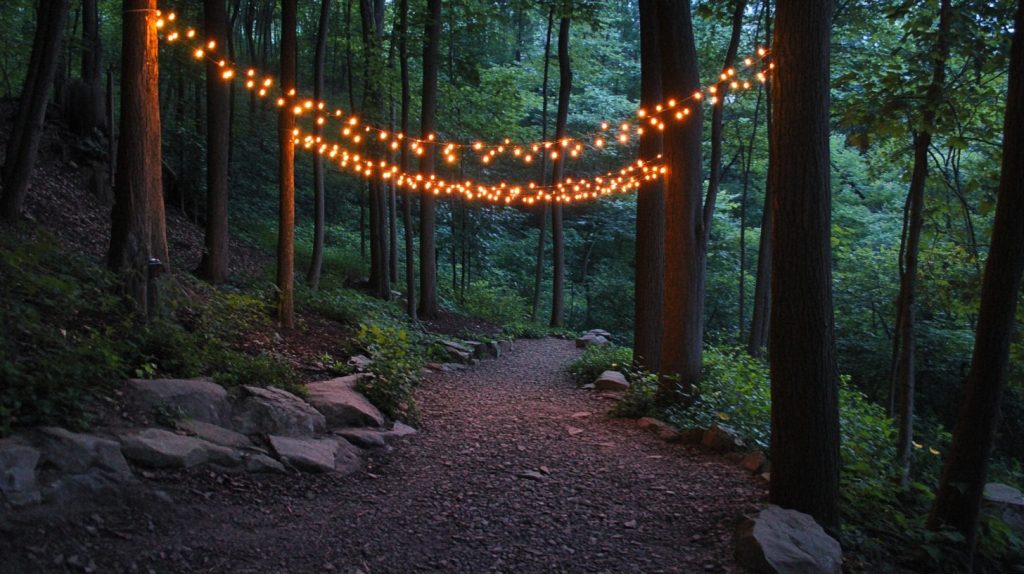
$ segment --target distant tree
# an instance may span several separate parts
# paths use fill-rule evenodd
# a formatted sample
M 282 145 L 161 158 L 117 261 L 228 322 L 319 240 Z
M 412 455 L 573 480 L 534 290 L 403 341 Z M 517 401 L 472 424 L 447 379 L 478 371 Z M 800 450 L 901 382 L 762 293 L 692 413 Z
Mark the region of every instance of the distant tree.
M 562 205 L 559 201 L 554 201 L 551 208 L 553 253 L 553 297 L 550 323 L 551 327 L 561 327 L 563 323 L 564 305 L 565 253 Z M 558 54 L 560 74 L 559 99 L 556 120 L 555 140 L 560 141 L 566 137 L 569 103 L 573 80 L 569 50 L 570 16 L 566 13 L 560 20 L 558 44 Z M 564 174 L 564 150 L 553 160 L 551 185 L 561 184 Z
M 216 61 L 210 60 L 206 63 L 207 151 L 207 203 L 205 233 L 205 248 L 197 274 L 213 283 L 222 283 L 227 280 L 229 273 L 229 240 L 228 217 L 231 94 L 229 85 L 222 76 L 223 70 Z M 228 20 L 224 0 L 204 0 L 205 36 L 221 46 L 227 46 Z
M 384 67 L 382 46 L 384 26 L 384 0 L 361 0 L 360 7 L 364 53 L 364 88 L 363 111 L 365 115 L 379 119 L 384 115 L 385 106 L 383 73 Z M 387 219 L 387 193 L 383 180 L 377 176 L 368 180 L 370 223 L 369 227 L 371 260 L 370 285 L 374 294 L 381 299 L 391 299 Z M 369 144 L 381 151 L 377 141 L 370 141 Z
M 437 78 L 438 74 L 441 22 L 441 0 L 427 0 L 427 10 L 425 22 L 421 116 L 421 136 L 425 139 L 435 133 L 437 101 Z M 438 311 L 436 246 L 435 241 L 436 213 L 436 200 L 432 190 L 423 190 L 421 194 L 420 211 L 420 260 L 421 288 L 419 311 L 420 316 L 428 319 L 437 317 Z M 435 165 L 434 145 L 427 145 L 420 162 L 420 171 L 425 177 L 434 173 Z
M 828 529 L 838 529 L 839 463 L 838 378 L 836 362 L 832 294 L 830 230 L 829 73 L 832 1 L 806 3 L 799 0 L 778 0 L 772 61 L 786 63 L 774 70 L 773 102 L 774 121 L 770 135 L 773 162 L 769 167 L 769 184 L 772 189 L 772 297 L 769 345 L 772 409 L 770 502 L 809 514 Z
M 704 314 L 704 291 L 706 259 L 702 218 L 703 195 L 702 174 L 702 114 L 700 106 L 691 106 L 691 113 L 684 122 L 668 121 L 664 133 L 664 162 L 667 168 L 665 179 L 665 220 L 664 301 L 662 309 L 663 331 L 660 362 L 661 384 L 658 401 L 668 403 L 678 401 L 677 390 L 680 386 L 685 390 L 698 381 L 701 373 Z M 667 97 L 686 98 L 700 89 L 698 65 L 689 3 L 663 0 L 659 6 L 658 38 L 662 60 L 662 90 Z
M 147 315 L 156 292 L 150 292 L 150 275 L 158 264 L 166 270 L 169 266 L 162 182 L 161 125 L 160 119 L 158 42 L 156 32 L 156 0 L 124 0 L 123 7 L 121 113 L 110 244 L 108 254 L 108 267 L 122 278 L 125 291 Z
M 279 216 L 277 266 L 278 320 L 284 329 L 294 328 L 294 239 L 295 217 L 295 171 L 294 166 L 295 146 L 292 133 L 296 122 L 291 106 L 282 106 L 279 111 L 278 133 L 279 151 Z M 297 88 L 297 40 L 296 36 L 297 14 L 297 0 L 281 0 L 282 13 L 280 77 L 280 87 L 286 94 Z
M 963 533 L 971 551 L 976 546 L 978 517 L 1003 394 L 1007 380 L 1007 370 L 1024 265 L 1024 37 L 1024 4 L 1018 3 L 1012 43 L 1002 147 L 1002 167 L 992 237 L 982 285 L 981 299 L 971 368 L 965 385 L 952 441 L 928 522 L 929 528 L 952 527 Z
M 760 232 L 755 285 L 750 330 L 747 341 L 747 353 L 754 357 L 760 357 L 768 343 L 770 309 L 771 257 L 771 205 L 772 189 L 766 179 Z M 764 0 L 764 8 L 766 47 L 770 51 L 772 15 L 771 0 Z M 772 100 L 772 85 L 770 77 L 765 83 L 765 93 L 769 103 L 766 109 L 766 126 L 770 134 L 773 125 Z M 768 164 L 772 163 L 772 150 L 769 145 L 768 154 Z
M 0 199 L 0 215 L 7 219 L 20 217 L 34 168 L 43 131 L 47 107 L 50 100 L 50 92 L 56 73 L 68 8 L 68 0 L 44 0 L 39 3 L 34 41 L 25 82 L 22 91 L 18 109 L 7 145 L 6 157 L 2 170 L 3 195 Z
M 637 193 L 635 270 L 634 359 L 636 366 L 655 372 L 659 371 L 662 333 L 662 302 L 664 290 L 664 235 L 665 227 L 664 210 L 665 202 L 663 181 L 656 180 L 643 184 Z M 659 2 L 655 0 L 641 0 L 639 4 L 640 19 L 641 77 L 641 107 L 652 110 L 662 99 L 662 59 L 658 34 L 659 22 Z M 653 161 L 662 151 L 662 136 L 660 130 L 646 130 L 640 141 L 640 160 Z
M 324 244 L 325 240 L 325 199 L 326 175 L 323 157 L 319 154 L 313 154 L 314 181 L 314 232 L 312 256 L 307 274 L 307 282 L 312 289 L 317 289 L 319 285 L 322 269 Z M 325 94 L 325 65 L 331 8 L 331 0 L 321 0 L 321 6 L 314 59 L 314 98 L 318 101 L 323 101 Z M 322 126 L 317 123 L 314 127 L 314 135 L 318 137 L 322 135 Z
M 538 229 L 538 242 L 536 254 L 535 271 L 533 295 L 531 310 L 531 321 L 536 321 L 538 315 L 543 281 L 546 234 L 546 225 L 550 208 L 547 202 L 541 202 L 537 209 Z M 555 10 L 554 4 L 548 10 L 548 14 L 545 38 L 545 44 L 542 89 L 542 102 L 541 125 L 542 141 L 547 141 L 548 133 L 549 76 L 551 48 L 551 40 Z M 542 153 L 539 165 L 540 184 L 543 185 L 547 178 L 547 155 Z
M 407 314 L 415 320 L 417 316 L 417 305 L 415 275 L 415 231 L 413 227 L 412 209 L 414 200 L 414 193 L 409 187 L 405 187 L 403 192 L 402 215 L 405 240 L 405 273 Z M 401 92 L 400 131 L 404 134 L 408 134 L 411 99 L 408 53 L 408 0 L 399 0 L 399 57 Z M 402 173 L 409 173 L 409 153 L 408 146 L 402 146 L 400 160 Z

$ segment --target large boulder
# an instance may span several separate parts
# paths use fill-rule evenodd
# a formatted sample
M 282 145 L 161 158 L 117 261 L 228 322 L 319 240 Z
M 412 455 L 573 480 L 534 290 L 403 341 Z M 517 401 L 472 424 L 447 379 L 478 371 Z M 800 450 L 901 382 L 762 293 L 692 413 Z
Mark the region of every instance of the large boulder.
M 606 337 L 602 335 L 592 333 L 588 333 L 576 339 L 575 343 L 577 348 L 586 348 L 592 346 L 606 346 L 610 344 L 610 340 Z
M 40 494 L 37 489 L 37 478 L 36 467 L 41 457 L 40 451 L 15 438 L 0 439 L 0 494 L 0 498 L 16 506 L 34 503 L 40 501 Z
M 35 442 L 43 452 L 43 459 L 47 464 L 67 474 L 78 474 L 96 470 L 104 471 L 112 477 L 127 478 L 131 476 L 131 470 L 122 453 L 120 445 L 115 441 L 87 434 L 74 433 L 62 428 L 52 427 L 45 427 L 37 430 Z
M 811 516 L 792 510 L 769 506 L 753 517 L 748 518 L 738 527 L 735 551 L 736 560 L 742 566 L 759 573 L 772 574 L 840 574 L 842 569 L 842 551 L 839 543 L 822 529 Z
M 312 436 L 323 431 L 326 425 L 324 415 L 295 395 L 281 389 L 269 387 L 242 386 L 243 397 L 234 409 L 233 424 L 235 430 L 245 434 L 270 434 L 288 436 Z
M 268 438 L 273 449 L 279 458 L 284 462 L 302 470 L 317 472 L 336 472 L 344 474 L 357 470 L 360 465 L 359 450 L 342 438 L 300 438 L 270 435 Z
M 1017 489 L 1001 483 L 986 483 L 984 490 L 983 497 L 985 507 L 1003 519 L 1012 530 L 1024 540 L 1024 495 Z
M 615 391 L 626 391 L 629 387 L 629 382 L 623 374 L 617 371 L 608 370 L 603 372 L 594 382 L 594 388 L 598 390 Z
M 213 424 L 221 425 L 230 421 L 230 407 L 227 390 L 207 379 L 160 379 L 154 380 L 132 379 L 127 381 L 125 388 L 127 401 L 133 406 L 149 413 L 158 412 L 181 418 L 189 418 Z
M 360 393 L 355 389 L 362 375 L 351 375 L 349 376 L 309 384 L 307 388 L 309 395 L 309 401 L 325 418 L 327 425 L 334 427 L 379 427 L 383 425 L 385 419 L 381 412 Z
M 724 425 L 714 424 L 703 434 L 702 445 L 715 452 L 723 453 L 738 450 L 744 448 L 744 443 L 736 431 Z
M 151 468 L 189 468 L 209 462 L 229 467 L 238 466 L 242 461 L 241 455 L 237 452 L 195 437 L 179 435 L 162 429 L 150 428 L 128 434 L 122 438 L 122 451 L 127 458 L 138 465 Z

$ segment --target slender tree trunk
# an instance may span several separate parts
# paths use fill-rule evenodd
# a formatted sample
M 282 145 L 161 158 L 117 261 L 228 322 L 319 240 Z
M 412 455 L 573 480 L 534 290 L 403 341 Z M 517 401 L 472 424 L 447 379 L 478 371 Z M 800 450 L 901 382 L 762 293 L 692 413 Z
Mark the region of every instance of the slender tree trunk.
M 20 217 L 37 157 L 45 123 L 46 110 L 50 99 L 50 89 L 54 82 L 68 8 L 68 0 L 45 0 L 39 7 L 34 41 L 27 74 L 19 104 L 18 112 L 8 142 L 5 162 L 2 171 L 3 194 L 0 198 L 0 216 L 12 220 Z
M 102 46 L 99 23 L 98 0 L 82 0 L 82 48 L 81 79 L 83 83 L 85 99 L 78 108 L 78 112 L 85 116 L 78 121 L 83 128 L 83 133 L 88 134 L 98 128 L 102 128 L 105 117 L 102 78 Z
M 421 194 L 420 235 L 420 259 L 421 289 L 419 311 L 420 316 L 430 319 L 436 317 L 438 313 L 437 282 L 437 270 L 435 244 L 436 211 L 434 189 L 424 189 Z M 427 6 L 423 63 L 423 86 L 421 112 L 421 136 L 425 139 L 435 131 L 437 100 L 437 82 L 439 58 L 441 19 L 441 0 L 427 0 Z M 425 177 L 434 173 L 435 165 L 435 145 L 426 145 L 425 154 L 421 157 L 420 171 Z
M 559 327 L 563 326 L 564 299 L 565 255 L 562 206 L 560 198 L 556 196 L 551 208 L 553 251 L 553 274 L 552 303 L 550 327 Z M 568 112 L 572 86 L 572 74 L 569 47 L 571 18 L 564 15 L 560 20 L 558 43 L 558 54 L 560 74 L 559 99 L 556 121 L 556 140 L 560 141 L 566 137 Z M 565 151 L 558 146 L 553 146 L 559 153 L 552 166 L 552 184 L 556 185 L 562 182 L 564 175 Z
M 318 153 L 313 155 L 314 181 L 314 234 L 312 255 L 307 275 L 307 282 L 313 290 L 318 288 L 322 270 L 326 220 L 325 215 L 325 198 L 326 176 L 323 156 Z M 321 8 L 314 59 L 314 98 L 318 101 L 323 101 L 325 94 L 325 65 L 331 8 L 331 0 L 321 0 Z M 317 123 L 313 125 L 315 136 L 320 137 L 323 132 L 322 126 Z
M 907 203 L 909 210 L 900 265 L 901 273 L 897 312 L 899 316 L 894 357 L 892 386 L 898 390 L 899 402 L 897 462 L 902 474 L 901 482 L 904 486 L 908 485 L 912 454 L 915 384 L 915 344 L 914 340 L 917 272 L 921 234 L 924 222 L 924 197 L 928 174 L 929 150 L 936 121 L 936 108 L 942 103 L 945 80 L 945 64 L 949 49 L 948 31 L 951 13 L 950 0 L 942 0 L 940 10 L 931 82 L 927 90 L 921 121 L 922 130 L 914 130 L 914 162 Z
M 1012 339 L 1024 265 L 1024 38 L 1024 4 L 1018 3 L 1012 43 L 1004 127 L 1002 167 L 993 232 L 981 290 L 981 302 L 971 368 L 965 385 L 951 445 L 928 522 L 929 528 L 936 529 L 943 525 L 955 528 L 964 535 L 971 551 L 975 548 L 978 518 L 990 455 L 999 419 L 999 407 L 1007 379 L 1009 349 Z
M 679 400 L 677 388 L 687 394 L 692 385 L 698 381 L 701 373 L 704 302 L 704 281 L 706 262 L 702 214 L 702 113 L 699 106 L 692 106 L 692 112 L 684 122 L 669 122 L 664 132 L 664 162 L 667 168 L 665 179 L 665 238 L 663 328 L 660 365 L 661 381 L 658 397 L 661 403 L 670 404 Z M 668 94 L 691 94 L 700 89 L 699 74 L 689 3 L 663 0 L 659 6 L 659 28 L 658 39 L 661 48 L 663 93 Z
M 207 149 L 207 176 L 205 248 L 198 270 L 199 276 L 215 284 L 223 283 L 229 278 L 229 238 L 228 215 L 230 124 L 230 89 L 227 82 L 222 78 L 222 69 L 212 60 L 206 63 Z M 207 37 L 216 41 L 218 45 L 225 45 L 229 32 L 224 0 L 204 0 L 205 30 Z
M 403 224 L 405 236 L 405 257 L 406 309 L 409 316 L 415 321 L 417 315 L 415 273 L 415 247 L 412 211 L 412 206 L 414 199 L 414 192 L 406 185 L 403 194 Z M 401 133 L 408 135 L 411 98 L 408 55 L 408 0 L 399 0 L 399 58 L 401 89 L 401 112 L 400 125 Z M 409 153 L 408 146 L 402 146 L 400 159 L 402 173 L 408 173 L 409 167 Z
M 765 187 L 765 197 L 761 222 L 755 287 L 750 331 L 747 344 L 747 352 L 753 357 L 760 357 L 768 343 L 770 307 L 770 280 L 772 247 L 771 239 L 772 235 L 771 221 L 772 189 L 767 177 Z M 772 95 L 772 84 L 770 80 L 765 83 L 765 93 L 768 104 L 766 108 L 766 128 L 770 134 L 773 126 Z M 772 37 L 771 28 L 772 17 L 770 7 L 770 0 L 765 0 L 765 33 L 769 43 Z M 772 147 L 768 146 L 768 164 L 772 165 L 773 157 Z
M 770 348 L 772 399 L 772 465 L 770 502 L 809 514 L 834 533 L 839 527 L 838 497 L 839 490 L 838 372 L 836 367 L 831 278 L 829 120 L 829 68 L 832 1 L 808 3 L 797 0 L 778 0 L 773 60 L 787 63 L 775 70 L 774 122 L 770 136 L 774 162 L 769 166 L 773 223 L 772 298 Z
M 538 244 L 536 252 L 536 259 L 533 296 L 531 311 L 531 321 L 536 321 L 538 316 L 543 281 L 546 227 L 549 211 L 549 204 L 543 201 L 538 208 Z M 548 99 L 551 40 L 554 18 L 554 6 L 549 7 L 546 31 L 544 58 L 544 67 L 542 87 L 542 116 L 541 123 L 542 141 L 546 141 L 548 133 Z M 540 159 L 540 185 L 544 185 L 546 180 L 547 154 L 542 152 Z
M 278 319 L 284 329 L 294 328 L 294 238 L 295 216 L 295 180 L 294 161 L 295 145 L 292 133 L 296 122 L 291 106 L 286 105 L 279 110 L 279 183 L 280 189 L 277 276 L 278 298 Z M 281 0 L 282 12 L 281 56 L 280 67 L 281 72 L 280 87 L 286 93 L 297 87 L 297 0 Z
M 742 344 L 744 337 L 743 327 L 745 322 L 746 284 L 746 218 L 750 180 L 750 176 L 752 169 L 754 146 L 756 139 L 762 99 L 762 92 L 758 91 L 750 137 L 745 150 L 741 150 L 741 163 L 743 167 L 743 182 L 740 203 L 740 261 L 738 295 L 738 343 Z M 739 129 L 736 136 L 739 137 Z
M 717 101 L 713 106 L 712 115 L 711 138 L 711 155 L 709 169 L 708 189 L 703 211 L 703 240 L 706 245 L 710 235 L 717 196 L 719 190 L 722 173 L 723 123 L 724 101 L 729 89 L 729 82 L 721 82 L 717 87 L 715 97 Z M 739 43 L 742 31 L 743 17 L 746 6 L 746 0 L 736 0 L 732 17 L 732 24 L 730 40 L 722 70 L 724 76 L 734 66 L 737 55 Z
M 383 30 L 383 22 L 378 19 L 378 8 L 374 0 L 361 0 L 360 7 L 364 53 L 364 84 L 363 113 L 367 116 L 382 116 L 384 105 L 384 88 L 381 75 L 384 71 L 381 46 L 381 38 Z M 387 205 L 385 187 L 382 179 L 375 177 L 368 179 L 369 219 L 369 237 L 371 258 L 370 285 L 375 296 L 386 300 L 390 298 L 390 289 L 386 223 L 387 219 Z M 373 148 L 380 148 L 376 141 L 371 140 L 367 143 Z
M 158 265 L 169 267 L 163 200 L 159 94 L 159 73 L 158 50 L 155 22 L 156 0 L 124 0 L 123 8 L 121 112 L 114 205 L 112 211 L 111 243 L 108 253 L 108 267 L 121 276 L 125 290 L 147 317 L 154 311 L 155 294 L 150 277 Z
M 664 245 L 665 221 L 664 217 L 665 199 L 663 182 L 660 178 L 643 184 L 637 194 L 635 270 L 634 343 L 634 365 L 652 372 L 659 371 L 662 333 L 662 304 L 664 292 Z M 662 101 L 662 59 L 658 35 L 659 21 L 659 2 L 655 0 L 641 0 L 639 5 L 641 36 L 641 107 L 651 109 Z M 655 161 L 662 152 L 662 133 L 658 130 L 646 130 L 640 140 L 640 160 Z

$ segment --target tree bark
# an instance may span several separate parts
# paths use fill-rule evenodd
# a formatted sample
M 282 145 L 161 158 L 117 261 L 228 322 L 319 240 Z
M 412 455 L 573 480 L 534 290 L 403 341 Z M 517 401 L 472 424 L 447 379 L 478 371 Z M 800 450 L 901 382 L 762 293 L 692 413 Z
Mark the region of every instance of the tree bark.
M 79 119 L 78 123 L 82 126 L 82 133 L 87 135 L 95 129 L 103 127 L 105 117 L 102 75 L 102 46 L 99 23 L 98 0 L 82 0 L 82 48 L 81 79 L 84 86 L 84 101 L 78 106 L 77 111 L 85 117 Z
M 159 94 L 159 72 L 158 49 L 155 21 L 156 0 L 124 0 L 123 8 L 121 115 L 114 205 L 112 211 L 111 243 L 108 253 L 108 267 L 121 276 L 125 290 L 147 317 L 155 310 L 150 307 L 156 293 L 150 291 L 150 273 L 157 259 L 164 269 L 169 266 L 162 185 L 162 163 Z
M 294 328 L 294 238 L 295 216 L 295 175 L 294 164 L 295 146 L 292 133 L 296 122 L 291 106 L 285 105 L 279 109 L 278 133 L 279 149 L 279 213 L 277 277 L 278 297 L 278 320 L 284 329 Z M 280 85 L 285 94 L 297 87 L 297 40 L 296 36 L 297 14 L 297 0 L 281 0 L 282 14 Z
M 314 233 L 312 254 L 307 276 L 307 282 L 312 289 L 318 289 L 322 271 L 326 221 L 325 212 L 326 173 L 323 157 L 318 153 L 313 155 L 314 181 Z M 322 0 L 317 35 L 317 41 L 314 56 L 314 98 L 318 101 L 323 101 L 325 88 L 325 65 L 331 8 L 331 0 Z M 320 137 L 323 132 L 322 126 L 315 122 L 314 127 L 314 135 Z
M 931 80 L 926 92 L 920 130 L 913 130 L 914 161 L 908 194 L 905 232 L 900 262 L 900 289 L 897 301 L 898 327 L 893 355 L 895 359 L 892 368 L 892 387 L 898 390 L 899 401 L 897 463 L 902 475 L 901 482 L 904 487 L 908 484 L 912 453 L 915 387 L 915 328 L 917 271 L 921 234 L 924 223 L 925 191 L 928 177 L 929 151 L 936 122 L 936 109 L 942 103 L 945 80 L 945 65 L 949 50 L 948 36 L 951 13 L 950 0 L 941 1 Z
M 753 357 L 761 357 L 768 342 L 770 307 L 770 280 L 772 247 L 771 238 L 771 219 L 772 187 L 766 177 L 765 194 L 761 224 L 751 325 L 747 343 L 747 353 Z M 766 111 L 766 128 L 770 135 L 773 126 L 772 97 L 772 84 L 770 79 L 764 83 L 767 102 Z M 770 49 L 772 15 L 770 8 L 770 0 L 765 0 L 765 33 L 768 40 L 768 48 Z M 768 146 L 768 165 L 773 162 L 772 147 Z
M 838 375 L 835 353 L 830 237 L 829 68 L 832 1 L 809 3 L 796 0 L 778 0 L 773 60 L 787 63 L 775 70 L 774 119 L 770 139 L 774 159 L 768 170 L 772 190 L 773 242 L 770 353 L 772 417 L 770 502 L 809 514 L 834 533 L 840 522 L 838 508 L 839 480 Z
M 562 205 L 560 201 L 553 201 L 551 207 L 553 258 L 552 306 L 551 312 L 550 327 L 563 327 L 564 298 L 565 255 Z M 556 121 L 556 142 L 566 138 L 568 112 L 573 80 L 569 50 L 570 30 L 571 18 L 565 14 L 560 20 L 558 43 L 558 54 L 560 74 L 559 99 Z M 553 162 L 552 171 L 552 186 L 561 183 L 564 175 L 565 151 L 557 145 L 551 147 L 560 152 Z
M 383 14 L 380 8 L 381 0 L 361 0 L 360 7 L 364 53 L 364 85 L 363 112 L 365 116 L 380 118 L 385 110 L 384 87 L 382 76 L 384 69 L 382 54 Z M 368 180 L 370 254 L 371 256 L 370 287 L 376 297 L 387 300 L 391 297 L 387 221 L 387 194 L 383 180 L 376 176 Z M 379 142 L 372 140 L 367 142 L 371 148 L 381 152 Z
M 437 282 L 437 269 L 435 245 L 436 205 L 434 190 L 426 189 L 421 191 L 420 216 L 420 285 L 421 289 L 419 311 L 420 316 L 429 319 L 435 318 L 438 313 Z M 427 6 L 423 60 L 423 80 L 421 112 L 421 138 L 426 139 L 435 132 L 441 21 L 441 0 L 427 0 Z M 425 145 L 425 152 L 420 161 L 420 172 L 427 178 L 435 172 L 435 145 Z
M 642 185 L 637 194 L 635 270 L 635 290 L 633 359 L 635 366 L 654 372 L 659 371 L 663 322 L 661 315 L 664 290 L 664 255 L 665 227 L 664 212 L 665 202 L 663 180 L 657 179 Z M 641 85 L 641 108 L 650 109 L 662 101 L 662 61 L 658 31 L 660 15 L 658 0 L 641 0 L 639 6 L 640 13 Z M 664 147 L 660 130 L 646 130 L 640 141 L 640 159 L 654 162 Z
M 999 407 L 1007 379 L 1007 366 L 1024 268 L 1024 126 L 1024 4 L 1018 4 L 1012 43 L 1004 127 L 1002 168 L 992 237 L 981 290 L 981 302 L 971 368 L 964 389 L 952 442 L 928 522 L 929 528 L 936 529 L 944 525 L 957 529 L 964 535 L 971 551 L 975 548 L 978 518 L 991 450 L 999 418 Z
M 34 41 L 27 74 L 14 123 L 8 142 L 5 162 L 2 171 L 3 194 L 0 200 L 0 216 L 12 220 L 21 216 L 44 129 L 46 112 L 50 97 L 50 90 L 55 78 L 68 9 L 68 0 L 43 0 L 39 6 Z
M 222 78 L 222 69 L 214 60 L 206 63 L 207 151 L 207 178 L 205 248 L 198 270 L 199 276 L 215 284 L 223 283 L 229 278 L 229 238 L 228 215 L 229 183 L 230 113 L 231 100 L 229 84 Z M 208 38 L 216 41 L 218 45 L 226 45 L 229 30 L 224 0 L 204 0 L 205 31 Z
M 533 297 L 531 311 L 531 321 L 536 321 L 538 317 L 543 279 L 545 246 L 546 238 L 546 227 L 549 211 L 549 205 L 543 201 L 538 208 L 538 244 L 536 252 L 536 258 Z M 551 40 L 554 18 L 554 6 L 550 6 L 548 13 L 545 41 L 543 83 L 542 81 L 542 141 L 546 141 L 548 132 L 548 99 Z M 542 152 L 540 160 L 540 184 L 543 186 L 547 176 L 547 154 Z
M 414 199 L 414 192 L 406 185 L 403 192 L 402 216 L 405 239 L 405 255 L 406 311 L 414 321 L 417 317 L 417 303 L 415 277 L 415 243 L 412 213 L 412 206 Z M 401 91 L 401 108 L 400 125 L 401 133 L 408 135 L 411 98 L 408 53 L 408 0 L 399 0 L 399 56 Z M 409 173 L 409 153 L 408 146 L 402 146 L 400 159 L 402 173 Z
M 704 298 L 704 282 L 706 263 L 702 214 L 702 110 L 697 104 L 684 122 L 668 122 L 664 132 L 665 194 L 665 222 L 664 299 L 662 312 L 663 330 L 660 365 L 661 381 L 657 399 L 663 404 L 679 402 L 678 389 L 686 394 L 701 375 Z M 700 89 L 699 74 L 689 3 L 663 0 L 659 6 L 659 23 L 658 40 L 661 48 L 663 93 L 684 98 Z

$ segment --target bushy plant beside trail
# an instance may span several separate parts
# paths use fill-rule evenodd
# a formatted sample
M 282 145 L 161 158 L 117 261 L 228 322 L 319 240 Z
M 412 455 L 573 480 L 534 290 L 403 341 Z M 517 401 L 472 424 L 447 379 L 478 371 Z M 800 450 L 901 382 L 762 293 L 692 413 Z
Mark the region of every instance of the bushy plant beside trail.
M 576 384 L 581 385 L 593 383 L 602 372 L 609 370 L 626 372 L 632 365 L 632 350 L 627 347 L 621 347 L 613 345 L 587 347 L 581 356 L 569 366 L 569 372 Z
M 425 360 L 424 341 L 417 341 L 417 337 L 411 334 L 407 327 L 400 324 L 386 322 L 361 325 L 356 340 L 360 347 L 373 359 L 370 368 L 373 376 L 360 379 L 359 389 L 373 404 L 390 417 L 416 423 L 418 417 L 413 392 L 419 383 L 421 370 Z

